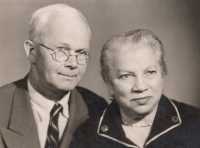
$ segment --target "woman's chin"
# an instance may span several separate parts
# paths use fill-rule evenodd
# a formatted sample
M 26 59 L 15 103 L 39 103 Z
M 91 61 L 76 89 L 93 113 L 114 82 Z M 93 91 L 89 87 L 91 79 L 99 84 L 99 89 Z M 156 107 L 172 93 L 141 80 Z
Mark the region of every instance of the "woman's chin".
M 129 114 L 130 112 L 134 117 L 135 115 L 140 116 L 145 116 L 151 113 L 154 109 L 152 107 L 148 106 L 141 106 L 137 107 L 133 108 L 135 109 L 131 108 L 131 110 L 129 110 Z

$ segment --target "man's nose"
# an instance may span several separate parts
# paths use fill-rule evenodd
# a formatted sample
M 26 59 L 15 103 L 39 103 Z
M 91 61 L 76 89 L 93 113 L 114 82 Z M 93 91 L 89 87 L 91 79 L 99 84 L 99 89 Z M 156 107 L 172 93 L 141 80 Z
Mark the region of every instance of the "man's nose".
M 69 57 L 67 61 L 66 60 L 64 66 L 72 70 L 77 68 L 78 65 L 77 60 L 77 55 L 76 55 L 72 54 L 74 55 L 69 55 Z
M 133 87 L 133 91 L 136 92 L 140 93 L 145 91 L 148 90 L 148 86 L 145 81 L 143 77 L 137 77 L 134 83 Z

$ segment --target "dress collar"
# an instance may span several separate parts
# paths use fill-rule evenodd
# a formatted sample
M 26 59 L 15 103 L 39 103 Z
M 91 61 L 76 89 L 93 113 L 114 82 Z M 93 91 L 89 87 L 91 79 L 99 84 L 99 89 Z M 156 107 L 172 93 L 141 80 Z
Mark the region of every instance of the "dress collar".
M 30 83 L 29 79 L 28 81 L 28 90 L 29 92 L 31 105 L 35 108 L 40 118 L 40 121 L 48 119 L 49 117 L 50 112 L 53 107 L 55 103 L 54 101 L 50 100 L 42 95 L 34 89 Z M 70 92 L 68 93 L 59 101 L 57 103 L 61 104 L 63 107 L 63 111 L 62 113 L 65 118 L 69 118 L 68 103 L 69 98 L 70 94 Z
M 161 99 L 160 99 L 158 107 L 154 121 L 154 123 L 152 126 L 152 130 L 149 136 L 145 145 L 147 145 L 153 141 L 160 136 L 166 133 L 176 127 L 180 125 L 182 121 L 180 117 L 179 112 L 175 104 L 169 99 L 162 95 Z M 130 147 L 138 147 L 132 142 L 126 138 L 125 134 L 121 125 L 122 121 L 120 113 L 119 108 L 116 102 L 114 100 L 107 108 L 104 112 L 99 122 L 98 128 L 97 132 L 99 135 L 117 142 L 127 146 Z

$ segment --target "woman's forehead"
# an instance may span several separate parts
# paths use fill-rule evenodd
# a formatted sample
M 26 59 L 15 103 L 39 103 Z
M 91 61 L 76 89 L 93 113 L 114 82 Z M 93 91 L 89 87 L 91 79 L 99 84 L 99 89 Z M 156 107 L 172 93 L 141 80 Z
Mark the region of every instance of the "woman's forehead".
M 152 50 L 151 47 L 147 46 L 142 46 L 135 49 L 126 48 L 121 50 L 114 50 L 113 54 L 110 53 L 110 56 L 108 61 L 110 66 L 114 65 L 118 64 L 117 65 L 122 67 L 126 67 L 127 64 L 132 65 L 138 65 L 142 67 L 147 67 L 153 65 L 158 65 L 159 63 L 159 57 L 155 51 L 156 50 Z M 116 67 L 115 65 L 114 67 Z

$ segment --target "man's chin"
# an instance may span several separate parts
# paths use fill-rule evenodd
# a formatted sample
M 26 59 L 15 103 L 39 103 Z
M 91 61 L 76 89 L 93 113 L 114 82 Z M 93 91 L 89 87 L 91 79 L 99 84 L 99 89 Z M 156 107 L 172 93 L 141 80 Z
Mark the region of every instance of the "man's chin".
M 66 84 L 64 85 L 60 85 L 56 88 L 63 92 L 68 92 L 73 90 L 77 85 L 73 84 Z

